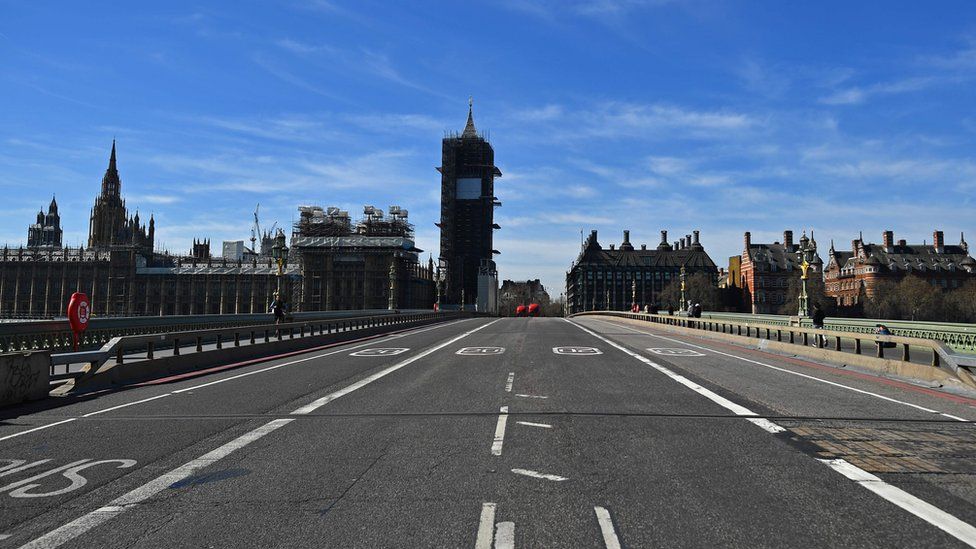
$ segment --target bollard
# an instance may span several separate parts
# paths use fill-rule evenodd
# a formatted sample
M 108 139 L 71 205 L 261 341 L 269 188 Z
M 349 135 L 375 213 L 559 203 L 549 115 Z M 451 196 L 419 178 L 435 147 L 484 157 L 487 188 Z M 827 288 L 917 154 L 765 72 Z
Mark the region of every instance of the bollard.
M 909 344 L 905 343 L 904 345 L 903 343 L 903 349 L 902 360 L 908 362 L 906 361 L 910 361 L 910 348 Z
M 222 349 L 222 335 L 218 333 L 216 336 L 216 348 L 218 349 Z
M 840 351 L 842 350 L 841 341 L 841 337 L 836 335 L 835 340 L 835 349 L 836 351 Z
M 855 338 L 855 348 L 854 353 L 860 355 L 862 351 L 861 350 L 861 341 L 859 338 Z
M 877 351 L 877 358 L 884 358 L 884 349 L 883 345 L 881 341 L 876 341 Z
M 809 340 L 808 333 L 803 331 L 802 336 L 802 344 L 805 346 L 809 345 Z
M 789 344 L 794 344 L 795 342 L 795 333 L 791 330 L 789 332 L 790 334 Z
M 173 343 L 173 355 L 176 356 L 180 356 L 180 342 L 179 338 L 174 338 Z
M 196 339 L 196 351 L 198 352 L 202 352 L 202 336 L 197 336 Z
M 236 332 L 235 330 L 234 339 L 234 345 L 235 347 L 239 347 L 240 345 L 240 341 L 239 332 Z
M 781 329 L 777 329 L 777 340 L 778 342 L 782 342 L 782 331 Z
M 154 343 L 153 341 L 149 341 L 148 343 L 147 341 L 147 359 L 153 360 L 154 356 Z
M 935 367 L 939 367 L 940 365 L 940 357 L 938 353 L 937 349 L 933 348 L 932 351 L 932 366 Z
M 123 355 L 124 357 L 122 345 L 120 345 L 117 351 L 116 362 L 118 364 L 123 364 L 124 362 Z
M 269 332 L 266 328 L 264 331 L 264 342 L 267 343 L 270 341 L 269 334 Z
M 293 327 L 289 327 L 289 339 L 294 339 L 294 327 L 292 326 Z
M 251 345 L 255 344 L 255 332 L 254 330 L 250 330 L 250 338 L 249 342 Z

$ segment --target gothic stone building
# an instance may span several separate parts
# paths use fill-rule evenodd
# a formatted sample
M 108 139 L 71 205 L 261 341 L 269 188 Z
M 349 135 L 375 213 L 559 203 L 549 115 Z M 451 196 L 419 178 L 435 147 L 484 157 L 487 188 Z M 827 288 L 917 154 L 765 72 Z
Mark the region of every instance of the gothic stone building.
M 630 243 L 629 231 L 624 231 L 623 241 L 618 249 L 612 244 L 607 250 L 597 242 L 597 231 L 593 230 L 586 240 L 578 257 L 574 262 L 566 276 L 567 306 L 570 314 L 590 310 L 628 310 L 632 303 L 632 293 L 635 282 L 637 302 L 639 306 L 656 303 L 660 293 L 671 281 L 679 279 L 681 267 L 685 267 L 686 277 L 700 272 L 708 274 L 709 280 L 717 280 L 718 269 L 701 245 L 698 230 L 671 245 L 667 240 L 667 231 L 661 231 L 661 243 L 653 250 L 644 245 L 637 249 Z
M 943 231 L 934 231 L 932 244 L 918 244 L 910 245 L 904 240 L 895 241 L 893 231 L 883 231 L 881 244 L 865 243 L 862 237 L 852 240 L 852 251 L 838 251 L 831 245 L 828 262 L 824 274 L 825 292 L 841 306 L 854 306 L 860 304 L 864 298 L 874 295 L 877 283 L 882 280 L 898 282 L 909 274 L 920 277 L 933 285 L 946 290 L 957 288 L 967 281 L 976 277 L 976 261 L 969 254 L 968 246 L 962 235 L 958 245 L 945 245 Z
M 139 223 L 138 214 L 129 219 L 121 193 L 114 143 L 112 155 L 90 218 L 89 248 L 61 248 L 59 219 L 55 202 L 40 224 L 44 226 L 58 226 L 57 245 L 0 250 L 0 318 L 47 318 L 64 315 L 70 295 L 78 290 L 88 294 L 94 315 L 112 316 L 250 313 L 266 313 L 279 283 L 278 268 L 269 255 L 236 261 L 211 258 L 208 240 L 195 242 L 193 253 L 186 258 L 153 251 L 154 222 L 151 217 L 148 227 Z M 421 267 L 405 212 L 397 208 L 396 222 L 387 222 L 375 211 L 355 227 L 348 223 L 343 232 L 325 235 L 314 229 L 318 219 L 314 213 L 296 225 L 280 282 L 284 296 L 295 311 L 351 309 L 431 308 L 434 301 L 433 261 Z M 30 226 L 30 243 L 36 243 L 37 225 Z M 391 278 L 395 295 L 390 299 Z
M 776 313 L 785 302 L 791 280 L 799 280 L 801 276 L 800 260 L 796 252 L 810 245 L 816 250 L 816 241 L 807 238 L 805 234 L 801 237 L 799 244 L 793 242 L 793 231 L 787 230 L 783 234 L 783 242 L 774 242 L 770 244 L 752 242 L 751 232 L 744 232 L 744 248 L 738 265 L 739 281 L 737 285 L 741 290 L 746 311 L 753 313 Z M 820 276 L 823 271 L 823 262 L 817 254 L 811 265 L 809 276 Z
M 38 212 L 36 223 L 29 226 L 27 246 L 35 249 L 40 248 L 57 249 L 62 247 L 63 232 L 60 225 L 60 217 L 58 213 L 58 207 L 55 199 L 53 196 L 46 215 L 42 210 Z

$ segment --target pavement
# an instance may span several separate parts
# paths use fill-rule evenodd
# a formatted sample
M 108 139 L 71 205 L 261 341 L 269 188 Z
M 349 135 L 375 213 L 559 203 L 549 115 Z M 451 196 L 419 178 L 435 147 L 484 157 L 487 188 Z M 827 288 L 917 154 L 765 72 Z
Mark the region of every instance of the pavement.
M 0 410 L 0 547 L 601 547 L 976 547 L 976 398 L 619 321 L 584 317 L 579 319 L 511 318 L 455 321 L 190 378 L 165 379 L 120 390 Z

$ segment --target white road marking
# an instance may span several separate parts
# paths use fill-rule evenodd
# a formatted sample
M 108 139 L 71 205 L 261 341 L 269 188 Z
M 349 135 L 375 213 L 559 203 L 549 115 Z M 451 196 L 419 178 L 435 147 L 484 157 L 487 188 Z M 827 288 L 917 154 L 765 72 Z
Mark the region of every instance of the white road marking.
M 12 483 L 2 487 L 0 487 L 0 492 L 4 492 L 9 490 L 13 490 L 22 486 L 33 482 L 61 472 L 79 465 L 81 465 L 90 461 L 90 459 L 82 459 L 30 477 Z
M 132 402 L 111 407 L 82 415 L 81 417 L 89 417 L 100 414 L 134 405 L 139 404 L 170 396 L 174 393 L 166 393 L 160 395 Z
M 970 421 L 965 419 L 947 414 L 939 411 L 889 397 L 876 393 L 798 372 L 728 353 L 663 336 L 611 323 L 603 322 L 618 328 L 625 329 L 629 331 L 686 345 L 708 351 L 721 355 L 800 377 L 874 397 L 886 401 L 903 405 L 930 413 L 936 413 L 960 421 Z
M 21 549 L 50 549 L 58 547 L 76 538 L 91 529 L 109 520 L 193 474 L 197 471 L 208 466 L 294 420 L 290 418 L 272 420 L 264 425 L 241 436 L 212 451 L 177 468 L 112 501 L 108 505 L 95 510 L 44 535 L 22 546 Z
M 66 493 L 76 490 L 84 486 L 88 483 L 88 479 L 79 474 L 82 470 L 103 464 L 117 464 L 117 468 L 121 469 L 133 467 L 137 463 L 136 460 L 126 459 L 108 459 L 80 464 L 63 471 L 62 476 L 69 480 L 70 484 L 66 487 L 46 492 L 30 492 L 40 486 L 40 484 L 27 484 L 19 487 L 9 493 L 9 497 L 20 498 L 32 498 L 49 497 Z
M 52 461 L 51 459 L 43 459 L 41 460 L 29 463 L 25 460 L 3 460 L 10 462 L 7 466 L 0 468 L 0 477 L 10 475 Z
M 332 351 L 279 364 L 265 368 L 228 377 L 182 389 L 172 391 L 166 395 L 173 395 L 191 391 L 201 388 L 218 384 L 273 370 L 287 366 L 328 356 L 371 345 L 376 345 L 376 340 Z M 81 417 L 88 417 L 116 409 L 153 400 L 162 396 L 158 396 L 126 404 L 59 421 L 0 437 L 0 442 L 59 425 L 75 421 Z M 424 328 L 390 336 L 380 341 L 380 343 L 453 325 L 469 320 L 468 318 Z
M 514 372 L 510 372 L 506 381 L 505 391 L 507 392 L 511 392 L 512 390 L 514 378 Z
M 114 500 L 108 504 L 70 522 L 22 546 L 21 549 L 53 549 L 76 538 L 91 529 L 117 516 L 126 510 L 135 506 L 172 485 L 190 476 L 199 470 L 213 464 L 235 451 L 261 438 L 296 419 L 287 418 L 273 420 L 204 455 L 185 464 Z M 310 405 L 299 408 L 292 413 L 307 413 L 334 399 L 356 390 L 396 369 L 412 362 L 498 321 L 495 320 L 445 342 L 381 372 L 320 399 L 312 404 L 321 403 L 314 406 Z
M 585 355 L 598 355 L 603 353 L 599 349 L 591 347 L 569 346 L 560 346 L 556 347 L 553 347 L 553 353 L 561 355 L 572 355 L 576 356 Z
M 841 459 L 829 460 L 817 459 L 839 473 L 886 500 L 920 518 L 971 546 L 976 548 L 976 528 L 952 515 L 898 488 L 886 483 L 879 478 Z M 653 362 L 570 320 L 563 319 L 584 331 L 638 359 L 653 366 Z M 768 432 L 775 433 L 785 429 L 770 421 L 755 417 L 748 419 Z M 724 398 L 722 400 L 748 413 L 736 415 L 756 415 L 747 409 Z M 802 374 L 796 374 L 802 377 L 807 377 L 833 385 L 837 384 Z M 655 366 L 660 371 L 668 373 L 671 371 L 661 366 Z M 670 372 L 672 379 L 684 378 Z M 615 324 L 610 324 L 618 328 L 626 328 Z M 654 335 L 635 330 L 631 330 L 648 335 Z M 711 349 L 706 349 L 721 354 L 725 354 Z M 727 355 L 733 358 L 741 358 L 734 355 Z M 855 389 L 850 388 L 859 392 L 867 392 Z M 784 370 L 789 373 L 797 373 Z
M 545 399 L 549 398 L 548 397 L 548 396 L 535 395 L 525 394 L 517 394 L 514 396 L 524 398 Z
M 514 530 L 515 526 L 514 522 L 501 522 L 496 525 L 495 544 L 495 549 L 514 549 L 515 545 Z
M 370 348 L 350 353 L 349 356 L 358 357 L 394 356 L 409 351 L 409 348 Z
M 79 418 L 70 418 L 67 419 L 48 424 L 33 428 L 18 432 L 13 434 L 0 437 L 0 441 L 3 441 L 45 429 L 59 425 L 75 421 Z
M 517 421 L 516 423 L 521 425 L 535 427 L 551 429 L 553 425 L 541 423 L 537 423 L 522 421 Z
M 745 418 L 750 422 L 756 425 L 770 433 L 775 434 L 788 431 L 786 429 L 764 418 Z
M 475 549 L 492 549 L 494 528 L 494 518 L 496 507 L 496 503 L 483 503 L 480 517 Z
M 495 355 L 504 354 L 505 348 L 501 347 L 465 347 L 456 352 L 457 355 L 476 356 Z
M 620 549 L 621 545 L 615 531 L 609 511 L 602 507 L 596 507 L 594 508 L 603 537 L 605 547 L 608 549 Z
M 506 406 L 501 407 L 496 426 L 493 442 L 491 448 L 491 452 L 493 455 L 500 456 L 502 452 L 509 408 Z
M 344 388 L 320 398 L 290 413 L 297 415 L 308 414 L 328 403 L 369 384 L 414 362 L 431 354 L 499 321 L 501 319 L 496 319 L 419 353 L 413 356 L 365 378 Z
M 705 356 L 704 354 L 691 349 L 675 348 L 648 348 L 647 350 L 658 355 L 669 356 L 692 356 L 696 357 Z
M 737 415 L 742 416 L 758 416 L 754 412 L 719 395 L 708 389 L 701 386 L 685 377 L 670 370 L 645 357 L 574 322 L 565 320 L 583 331 L 661 372 L 681 384 L 702 395 Z
M 837 472 L 895 505 L 937 527 L 956 538 L 971 546 L 976 547 L 976 528 L 948 513 L 884 481 L 878 477 L 853 465 L 842 459 L 827 460 L 823 459 L 817 459 Z
M 9 534 L 0 534 L 0 541 L 10 538 L 13 535 Z
M 549 480 L 558 482 L 568 480 L 566 477 L 551 474 L 547 474 L 524 469 L 517 468 L 515 469 L 511 469 L 511 472 L 517 474 L 539 479 Z

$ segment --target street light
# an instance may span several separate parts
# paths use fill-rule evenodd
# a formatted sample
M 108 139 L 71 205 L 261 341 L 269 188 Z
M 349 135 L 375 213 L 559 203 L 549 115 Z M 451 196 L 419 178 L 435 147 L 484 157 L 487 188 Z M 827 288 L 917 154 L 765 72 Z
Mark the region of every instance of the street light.
M 686 271 L 685 266 L 681 266 L 680 271 L 679 277 L 680 281 L 680 288 L 681 296 L 679 312 L 683 312 L 687 311 L 685 294 L 686 288 Z
M 816 248 L 807 237 L 804 230 L 803 235 L 800 240 L 797 252 L 797 258 L 800 262 L 801 272 L 801 292 L 798 298 L 798 315 L 800 318 L 809 316 L 809 300 L 807 290 L 808 271 L 811 264 L 815 260 Z
M 277 266 L 277 292 L 280 300 L 281 296 L 281 279 L 284 272 L 284 268 L 287 264 L 287 259 L 288 249 L 286 243 L 286 237 L 282 229 L 278 229 L 278 232 L 274 239 L 272 250 L 272 256 L 276 262 Z

